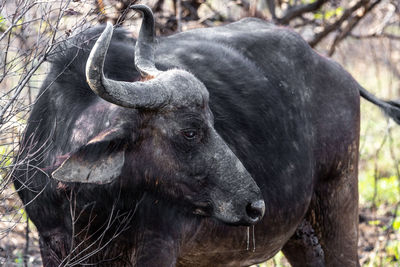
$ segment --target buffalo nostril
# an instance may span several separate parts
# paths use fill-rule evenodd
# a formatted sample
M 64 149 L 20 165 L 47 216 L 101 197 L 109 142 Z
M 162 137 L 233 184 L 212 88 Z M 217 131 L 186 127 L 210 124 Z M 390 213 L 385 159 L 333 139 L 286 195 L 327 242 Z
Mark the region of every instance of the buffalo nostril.
M 261 219 L 264 215 L 265 211 L 265 204 L 263 200 L 259 200 L 248 204 L 246 208 L 247 215 L 252 219 L 257 221 Z

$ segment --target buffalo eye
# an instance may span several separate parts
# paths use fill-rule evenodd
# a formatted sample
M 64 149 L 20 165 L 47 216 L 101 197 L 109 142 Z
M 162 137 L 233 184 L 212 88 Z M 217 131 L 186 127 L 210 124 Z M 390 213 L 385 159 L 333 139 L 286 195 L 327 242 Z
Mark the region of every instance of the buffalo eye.
M 182 135 L 186 138 L 184 139 L 190 140 L 194 140 L 196 138 L 198 134 L 196 129 L 186 129 L 181 131 Z

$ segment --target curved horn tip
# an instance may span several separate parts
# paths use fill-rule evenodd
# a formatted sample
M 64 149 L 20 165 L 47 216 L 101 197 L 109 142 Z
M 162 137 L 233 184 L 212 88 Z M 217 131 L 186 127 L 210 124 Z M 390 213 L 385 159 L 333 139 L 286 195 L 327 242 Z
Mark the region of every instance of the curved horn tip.
M 94 47 L 96 47 L 100 44 L 106 43 L 108 49 L 108 44 L 111 39 L 113 32 L 113 25 L 111 22 L 107 22 L 106 25 L 106 26 L 100 36 L 96 42 Z M 93 52 L 93 49 L 92 50 Z
M 102 91 L 105 91 L 101 87 L 103 82 L 104 76 L 103 72 L 104 64 L 105 57 L 113 34 L 113 25 L 108 21 L 105 28 L 92 48 L 86 63 L 85 69 L 85 73 L 87 82 L 93 91 L 98 94 Z
M 111 22 L 107 21 L 106 24 L 106 26 L 101 35 L 99 38 L 99 39 L 103 36 L 105 36 L 112 35 L 113 31 L 113 24 Z
M 129 7 L 142 13 L 143 20 L 135 47 L 135 65 L 136 69 L 140 72 L 142 77 L 156 76 L 160 73 L 155 66 L 154 62 L 155 22 L 154 16 L 151 8 L 146 5 L 138 5 L 133 5 Z
M 111 22 L 107 21 L 106 24 L 106 29 L 109 29 L 110 27 L 113 28 L 113 24 Z

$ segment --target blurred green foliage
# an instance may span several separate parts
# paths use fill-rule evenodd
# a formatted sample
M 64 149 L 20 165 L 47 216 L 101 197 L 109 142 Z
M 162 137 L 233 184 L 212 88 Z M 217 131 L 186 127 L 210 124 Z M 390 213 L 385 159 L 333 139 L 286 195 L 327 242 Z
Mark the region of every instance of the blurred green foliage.
M 393 205 L 400 201 L 399 186 L 399 181 L 397 176 L 385 177 L 381 177 L 377 180 L 375 186 L 375 181 L 374 170 L 370 169 L 364 173 L 359 178 L 360 204 L 364 206 L 370 206 L 374 205 L 379 206 L 385 204 L 391 204 Z M 375 190 L 376 185 L 376 195 L 374 200 Z M 372 202 L 375 200 L 375 203 Z
M 4 32 L 6 29 L 6 22 L 4 17 L 0 15 L 0 32 Z
M 6 171 L 8 166 L 12 163 L 12 157 L 10 154 L 10 149 L 8 146 L 4 145 L 0 145 L 0 182 L 3 180 L 7 173 Z
M 343 14 L 344 8 L 342 7 L 337 7 L 337 8 L 329 10 L 323 12 L 321 11 L 314 13 L 314 18 L 317 19 L 324 20 L 328 20 L 335 17 L 339 17 Z

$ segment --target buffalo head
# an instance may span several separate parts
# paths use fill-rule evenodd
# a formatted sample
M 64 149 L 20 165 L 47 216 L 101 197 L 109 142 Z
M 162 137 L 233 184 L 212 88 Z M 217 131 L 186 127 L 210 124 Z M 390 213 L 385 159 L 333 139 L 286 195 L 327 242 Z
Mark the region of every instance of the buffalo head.
M 105 57 L 110 43 L 113 31 L 112 25 L 108 24 L 91 51 L 86 67 L 86 78 L 91 89 L 104 100 L 129 110 L 135 109 L 138 118 L 133 119 L 138 132 L 129 134 L 133 140 L 129 140 L 132 145 L 129 149 L 119 148 L 112 152 L 104 148 L 104 155 L 97 150 L 98 155 L 94 156 L 84 152 L 88 147 L 97 145 L 107 140 L 113 140 L 121 136 L 120 131 L 128 131 L 117 127 L 91 140 L 87 145 L 71 155 L 53 174 L 54 179 L 69 182 L 94 183 L 103 184 L 112 182 L 118 178 L 125 177 L 124 172 L 132 173 L 132 179 L 142 179 L 147 186 L 147 190 L 153 190 L 161 193 L 168 199 L 176 200 L 189 207 L 195 214 L 214 217 L 225 223 L 250 225 L 258 222 L 264 214 L 265 207 L 260 190 L 241 162 L 215 130 L 213 124 L 213 116 L 209 106 L 209 94 L 204 84 L 188 71 L 177 69 L 161 71 L 156 68 L 154 62 L 154 20 L 152 12 L 147 6 L 137 5 L 130 7 L 142 12 L 144 17 L 135 49 L 135 65 L 142 77 L 142 81 L 126 82 L 112 80 L 105 77 L 103 71 Z

